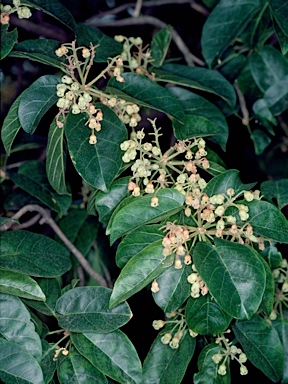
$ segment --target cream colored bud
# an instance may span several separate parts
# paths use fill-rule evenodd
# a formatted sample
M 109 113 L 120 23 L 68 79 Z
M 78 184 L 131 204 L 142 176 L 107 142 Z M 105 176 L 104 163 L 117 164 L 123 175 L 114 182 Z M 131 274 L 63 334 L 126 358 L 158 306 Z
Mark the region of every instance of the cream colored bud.
M 227 371 L 226 372 L 226 368 L 225 364 L 221 364 L 219 368 L 218 369 L 218 374 L 223 376 L 225 375 Z
M 136 186 L 133 191 L 132 194 L 132 195 L 136 197 L 140 196 L 140 190 L 139 186 Z
M 232 188 L 228 188 L 226 192 L 229 197 L 231 197 L 235 195 L 235 190 Z
M 222 360 L 223 356 L 219 353 L 218 353 L 212 356 L 213 363 L 214 362 L 216 364 L 217 364 Z
M 246 221 L 249 217 L 249 214 L 243 210 L 241 208 L 239 211 L 239 215 L 242 221 Z
M 122 35 L 118 35 L 114 36 L 114 39 L 118 42 L 122 43 L 125 39 L 126 38 Z
M 152 206 L 150 207 L 157 207 L 159 205 L 159 201 L 157 196 L 153 196 L 151 199 L 150 205 Z
M 97 143 L 97 139 L 95 135 L 96 134 L 91 134 L 89 140 L 89 144 L 96 144 Z
M 219 206 L 215 209 L 215 214 L 218 216 L 223 216 L 223 215 L 225 212 L 225 207 L 221 205 Z
M 184 264 L 186 265 L 190 265 L 192 262 L 191 256 L 188 254 L 186 254 L 184 258 Z
M 151 290 L 153 293 L 157 293 L 160 289 L 157 281 L 155 280 L 154 280 L 151 285 Z
M 243 375 L 247 375 L 248 374 L 248 370 L 246 366 L 242 365 L 240 367 L 240 374 Z
M 253 201 L 254 197 L 253 193 L 249 191 L 245 191 L 244 193 L 244 197 L 247 202 L 249 202 Z
M 171 333 L 166 333 L 162 336 L 161 341 L 162 343 L 166 345 L 169 344 L 169 343 L 172 338 L 172 337 Z
M 177 269 L 181 269 L 182 267 L 182 263 L 180 259 L 175 259 L 174 268 Z
M 169 345 L 172 349 L 177 349 L 179 346 L 179 341 L 180 341 L 178 337 L 174 336 L 170 342 Z
M 247 361 L 247 357 L 245 353 L 240 353 L 239 358 L 238 358 L 240 363 L 245 363 Z
M 154 320 L 152 324 L 153 328 L 156 330 L 158 330 L 164 327 L 165 323 L 163 320 Z

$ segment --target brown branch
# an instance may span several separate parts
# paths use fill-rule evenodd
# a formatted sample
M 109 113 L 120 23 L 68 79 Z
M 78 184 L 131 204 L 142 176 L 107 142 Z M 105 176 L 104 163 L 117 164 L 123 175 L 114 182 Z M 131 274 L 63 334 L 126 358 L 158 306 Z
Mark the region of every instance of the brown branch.
M 34 216 L 29 220 L 25 222 L 20 224 L 16 224 L 12 226 L 12 229 L 15 230 L 25 229 L 30 227 L 37 223 L 40 220 L 41 216 L 40 214 L 37 214 Z
M 143 2 L 143 0 L 137 0 L 136 3 L 133 15 L 133 17 L 139 17 L 141 10 Z
M 235 83 L 233 84 L 236 91 L 238 97 L 239 103 L 243 118 L 242 119 L 242 123 L 243 125 L 248 127 L 249 125 L 249 112 L 247 108 L 245 99 L 243 94 L 240 90 L 237 84 L 238 83 Z
M 42 217 L 40 222 L 41 224 L 45 223 L 49 225 L 60 239 L 61 239 L 66 246 L 73 254 L 77 259 L 84 270 L 102 286 L 107 287 L 107 284 L 104 278 L 94 271 L 89 263 L 82 254 L 66 236 L 52 218 L 49 211 L 39 206 L 30 204 L 23 207 L 14 215 L 13 215 L 11 219 L 18 219 L 26 213 L 29 212 L 38 212 Z M 0 226 L 0 230 L 3 231 L 9 229 L 14 223 L 12 220 L 7 222 Z
M 194 0 L 191 0 L 191 8 L 198 12 L 199 14 L 200 12 L 203 16 L 208 17 L 210 13 L 205 7 L 198 3 Z

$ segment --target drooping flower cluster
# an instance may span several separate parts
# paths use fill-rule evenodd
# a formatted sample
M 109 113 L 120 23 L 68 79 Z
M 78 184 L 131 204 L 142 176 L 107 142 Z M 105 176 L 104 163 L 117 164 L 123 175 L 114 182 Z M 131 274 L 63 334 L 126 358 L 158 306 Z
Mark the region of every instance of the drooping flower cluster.
M 30 10 L 27 6 L 21 6 L 21 1 L 19 0 L 12 0 L 13 6 L 0 4 L 1 17 L 0 15 L 1 24 L 5 25 L 9 24 L 10 18 L 10 14 L 11 14 L 16 12 L 19 19 L 26 19 L 31 18 L 32 14 Z
M 191 285 L 191 297 L 196 298 L 198 298 L 200 295 L 205 296 L 209 292 L 208 288 L 197 272 L 196 268 L 194 264 L 192 264 L 192 267 L 193 273 L 190 274 L 187 278 L 188 283 L 192 284 Z

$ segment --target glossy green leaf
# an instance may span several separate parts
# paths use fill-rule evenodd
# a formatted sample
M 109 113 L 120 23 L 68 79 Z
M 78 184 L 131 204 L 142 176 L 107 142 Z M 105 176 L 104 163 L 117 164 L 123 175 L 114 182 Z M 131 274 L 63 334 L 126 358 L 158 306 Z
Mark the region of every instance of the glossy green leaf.
M 73 350 L 66 356 L 59 359 L 57 370 L 57 374 L 60 384 L 106 384 L 107 380 L 105 376 L 98 370 L 87 360 L 80 354 L 77 351 Z
M 239 319 L 249 319 L 256 311 L 261 303 L 265 288 L 266 276 L 264 267 L 254 249 L 248 246 L 230 242 L 222 239 L 214 238 L 215 246 L 201 242 L 196 245 L 193 254 L 193 261 L 199 274 L 206 284 L 211 294 L 223 310 L 228 314 Z
M 226 374 L 222 376 L 217 373 L 220 363 L 216 365 L 212 359 L 213 355 L 223 352 L 222 351 L 217 343 L 212 343 L 204 347 L 199 356 L 197 365 L 199 370 L 199 372 L 193 376 L 193 384 L 230 384 L 230 370 L 228 369 Z
M 42 38 L 37 40 L 36 39 L 28 40 L 23 41 L 15 45 L 13 50 L 9 56 L 12 57 L 27 59 L 34 61 L 41 62 L 39 63 L 62 69 L 64 68 L 63 64 L 66 60 L 65 58 L 61 58 L 56 55 L 55 52 L 60 46 L 60 42 L 52 39 L 46 39 Z
M 232 86 L 219 72 L 205 68 L 193 67 L 177 64 L 166 64 L 160 68 L 162 69 L 156 69 L 155 72 L 157 81 L 162 81 L 181 85 L 214 94 L 220 97 L 228 103 L 229 105 L 234 106 L 236 102 L 236 96 L 234 88 Z
M 278 39 L 282 54 L 285 55 L 287 54 L 288 50 L 288 37 L 282 30 L 276 22 L 274 22 L 274 28 Z
M 242 93 L 247 97 L 248 96 L 252 96 L 254 100 L 255 98 L 258 99 L 262 97 L 263 97 L 263 92 L 261 92 L 253 78 L 250 68 L 249 63 L 247 62 L 237 79 L 237 83 Z
M 288 9 L 288 1 L 286 0 L 270 0 L 269 3 L 272 14 L 280 28 L 285 35 L 288 35 L 288 23 L 286 15 L 287 15 Z
M 250 190 L 256 183 L 244 184 L 242 183 L 239 177 L 239 171 L 231 169 L 227 171 L 220 175 L 215 177 L 209 182 L 204 190 L 204 192 L 208 194 L 208 196 L 212 196 L 218 194 L 224 193 L 225 195 L 228 188 L 233 188 L 235 191 L 235 195 L 242 191 L 246 190 Z
M 268 317 L 271 313 L 273 308 L 274 300 L 275 282 L 270 267 L 263 257 L 259 255 L 259 259 L 262 263 L 265 269 L 266 279 L 265 290 L 264 292 L 262 301 L 260 305 L 260 308 Z
M 178 349 L 173 349 L 168 345 L 164 345 L 161 341 L 162 333 L 157 336 L 148 353 L 143 365 L 143 383 L 148 384 L 179 384 L 181 383 L 189 363 L 193 355 L 195 347 L 195 339 L 190 336 L 188 332 L 186 332 L 180 342 Z
M 14 173 L 10 172 L 9 176 L 12 181 L 22 189 L 38 199 L 44 204 L 54 211 L 58 212 L 62 216 L 66 212 L 70 205 L 72 199 L 70 195 L 60 195 L 53 190 L 48 181 L 47 177 L 44 163 L 37 161 L 30 161 L 21 165 L 18 170 L 18 173 Z
M 174 311 L 178 309 L 185 301 L 189 297 L 191 293 L 191 284 L 188 283 L 187 278 L 191 272 L 191 268 L 188 266 L 184 266 L 180 269 L 177 269 L 172 266 L 164 270 L 161 274 L 157 279 L 158 284 L 160 289 L 157 293 L 153 293 L 153 297 L 156 304 L 165 312 L 169 313 Z
M 50 350 L 53 345 L 54 344 L 50 344 L 45 340 L 41 340 L 43 353 L 43 357 L 40 363 L 44 378 L 44 382 L 45 384 L 49 384 L 53 378 L 54 374 L 56 370 L 56 363 L 53 359 L 55 353 L 55 349 Z
M 35 280 L 30 277 L 20 273 L 4 270 L 2 269 L 0 277 L 0 293 L 6 293 L 20 297 L 40 301 L 45 301 L 46 299 L 45 295 Z
M 77 287 L 68 291 L 58 299 L 56 306 L 56 311 L 59 325 L 68 330 L 74 332 L 93 332 L 106 333 L 111 332 L 125 324 L 130 320 L 132 314 L 127 303 L 123 303 L 112 309 L 109 308 L 109 302 L 111 294 L 111 290 L 103 287 Z
M 251 138 L 254 144 L 255 152 L 256 155 L 261 155 L 271 142 L 271 138 L 264 132 L 256 129 L 252 133 Z
M 282 344 L 275 328 L 273 327 L 266 321 L 258 315 L 254 315 L 250 320 L 237 321 L 235 325 L 232 325 L 233 332 L 243 348 L 247 358 L 271 380 L 274 382 L 278 382 L 281 378 L 283 372 L 284 358 L 284 353 Z
M 186 90 L 178 87 L 173 87 L 169 89 L 178 99 L 181 103 L 185 111 L 189 115 L 193 115 L 192 120 L 190 117 L 188 124 L 184 126 L 179 124 L 174 124 L 176 138 L 182 140 L 193 137 L 197 134 L 200 136 L 206 136 L 211 132 L 212 136 L 209 138 L 213 141 L 219 144 L 223 150 L 225 150 L 228 137 L 228 126 L 225 118 L 221 111 L 215 106 L 204 98 Z M 206 125 L 203 125 L 205 121 Z M 206 130 L 208 131 L 206 135 Z M 196 119 L 193 117 L 196 116 Z
M 78 209 L 71 209 L 66 216 L 61 219 L 58 224 L 60 229 L 61 229 L 69 240 L 73 243 L 74 243 L 81 228 L 84 224 L 88 216 L 86 210 L 77 208 Z
M 77 171 L 84 180 L 94 187 L 105 192 L 109 189 L 114 179 L 117 175 L 121 167 L 123 152 L 120 148 L 120 144 L 127 139 L 127 131 L 123 123 L 111 109 L 98 102 L 95 108 L 101 108 L 104 116 L 101 122 L 101 131 L 97 133 L 97 143 L 93 145 L 89 144 L 89 137 L 90 133 L 88 128 L 84 125 L 87 120 L 87 116 L 69 114 L 65 123 L 65 130 L 67 138 L 69 151 L 72 161 Z
M 245 66 L 247 61 L 247 57 L 242 54 L 239 54 L 239 55 L 230 59 L 226 64 L 222 64 L 222 65 L 219 69 L 220 73 L 230 82 L 233 83 L 238 77 L 241 72 Z
M 144 76 L 133 73 L 123 73 L 122 75 L 125 81 L 121 83 L 114 78 L 110 78 L 108 85 L 120 91 L 121 91 L 121 98 L 125 99 L 125 95 L 127 95 L 129 100 L 132 98 L 140 105 L 155 109 L 170 115 L 182 123 L 184 116 L 184 112 L 178 100 L 166 89 Z
M 250 20 L 251 20 L 260 4 L 259 0 L 220 0 L 220 1 L 209 15 L 204 25 L 201 40 L 203 55 L 209 67 L 213 66 L 214 61 L 221 57 L 225 50 L 244 29 Z
M 17 343 L 0 338 L 0 378 L 4 383 L 15 384 L 44 384 L 43 378 L 43 374 L 40 366 L 33 356 L 29 353 Z
M 279 209 L 281 209 L 288 204 L 288 179 L 281 179 L 279 180 L 268 180 L 262 183 L 261 184 L 260 189 L 265 198 L 266 199 L 272 203 L 273 203 L 275 198 Z
M 42 323 L 42 321 L 28 308 L 31 318 L 32 323 L 33 322 L 35 327 L 35 331 L 38 333 L 41 338 L 45 338 L 48 334 L 49 333 L 49 329 L 46 324 Z M 44 354 L 43 349 L 43 342 L 42 345 L 42 351 Z M 41 342 L 43 341 L 42 339 Z M 42 356 L 43 358 L 43 353 Z M 22 300 L 23 302 L 23 299 Z
M 120 383 L 126 384 L 127 383 L 142 383 L 142 369 L 140 360 L 133 345 L 127 336 L 119 330 L 106 334 L 97 333 L 71 334 L 72 341 L 78 351 L 98 369 L 106 375 Z
M 0 294 L 0 333 L 5 339 L 16 343 L 27 350 L 37 361 L 41 361 L 42 351 L 42 347 L 39 335 L 36 333 L 34 325 L 31 321 L 31 318 L 28 310 L 18 297 L 7 294 Z
M 152 243 L 145 248 L 129 260 L 121 272 L 115 283 L 111 297 L 110 306 L 112 307 L 132 296 L 134 294 L 142 289 L 146 286 L 162 272 L 174 262 L 174 255 L 169 256 L 164 260 L 162 253 L 163 249 L 162 240 L 157 241 Z
M 21 0 L 21 5 L 26 5 L 33 8 L 37 9 L 52 16 L 53 17 L 58 20 L 69 28 L 74 31 L 76 25 L 73 17 L 66 7 L 63 6 L 60 1 L 56 0 Z
M 75 244 L 76 248 L 86 257 L 97 237 L 97 235 L 99 227 L 99 223 L 97 219 L 95 217 L 89 216 L 82 226 L 79 232 L 78 233 L 77 238 Z
M 8 25 L 1 24 L 1 39 L 0 56 L 0 60 L 4 59 L 11 51 L 13 48 L 18 38 L 18 32 L 16 28 L 14 29 L 10 32 L 7 31 Z
M 156 207 L 151 207 L 150 203 L 151 199 L 150 195 L 135 197 L 137 198 L 132 199 L 130 203 L 117 212 L 114 218 L 112 217 L 111 227 L 106 234 L 110 234 L 110 242 L 111 244 L 120 237 L 137 228 L 145 224 L 154 223 L 168 217 L 181 210 L 184 202 L 185 197 L 181 193 L 174 189 L 163 189 L 156 193 L 160 204 Z
M 156 224 L 154 225 L 148 225 L 142 226 L 126 236 L 122 240 L 117 248 L 116 257 L 116 263 L 119 268 L 123 268 L 128 261 L 134 256 L 136 255 L 152 243 L 158 240 L 163 240 L 163 232 L 159 230 L 161 225 Z
M 18 115 L 18 111 L 21 98 L 21 94 L 14 102 L 10 108 L 8 113 L 4 120 L 1 130 L 1 139 L 8 156 L 10 155 L 12 145 L 14 141 L 17 134 L 21 128 L 21 124 Z
M 273 325 L 278 333 L 280 339 L 283 346 L 284 352 L 284 366 L 281 384 L 287 384 L 288 382 L 288 361 L 286 357 L 288 356 L 288 312 L 286 309 L 283 314 L 283 319 L 279 318 L 278 316 L 277 320 L 273 321 Z
M 59 283 L 57 279 L 45 278 L 40 278 L 42 279 L 37 279 L 39 285 L 44 293 L 46 297 L 46 301 L 44 303 L 40 303 L 33 300 L 24 300 L 25 304 L 35 309 L 39 312 L 44 314 L 48 316 L 54 316 L 55 314 L 55 309 L 56 303 L 61 294 L 61 291 Z
M 112 184 L 109 191 L 105 193 L 106 192 L 99 191 L 95 199 L 95 206 L 99 215 L 99 221 L 102 223 L 107 224 L 115 208 L 117 207 L 121 200 L 125 198 L 128 194 L 128 184 L 130 177 L 127 176 L 119 179 L 115 180 Z
M 168 25 L 167 26 L 161 29 L 161 30 L 154 34 L 154 35 L 151 42 L 151 53 L 153 60 L 152 65 L 155 67 L 161 66 L 163 63 L 167 54 L 170 44 L 172 36 L 170 31 L 171 31 L 172 26 Z
M 118 42 L 112 38 L 106 35 L 97 28 L 87 25 L 82 24 L 78 24 L 75 29 L 75 32 L 77 37 L 77 41 L 79 45 L 83 45 L 89 47 L 91 43 L 96 46 L 96 54 L 94 60 L 96 62 L 105 62 L 106 64 L 108 58 L 113 57 L 120 55 L 123 49 L 123 45 Z
M 275 246 L 273 242 L 267 246 L 266 245 L 264 251 L 261 251 L 260 254 L 262 255 L 269 265 L 271 269 L 278 268 L 280 265 L 282 260 L 282 256 L 281 254 Z
M 58 127 L 54 119 L 49 129 L 47 148 L 46 151 L 46 171 L 48 180 L 53 189 L 59 194 L 69 194 L 66 186 L 65 179 L 66 160 L 66 156 L 64 144 L 64 129 Z
M 188 327 L 193 331 L 199 334 L 207 335 L 218 334 L 224 332 L 228 327 L 232 319 L 232 317 L 228 315 L 223 310 L 213 298 L 208 294 L 195 299 L 191 297 L 188 300 L 185 313 L 185 317 Z
M 249 208 L 249 222 L 253 228 L 253 232 L 268 239 L 283 243 L 288 243 L 288 222 L 284 215 L 272 204 L 268 202 L 260 200 L 255 200 L 247 204 Z
M 279 81 L 287 75 L 288 75 L 288 62 L 286 58 L 277 50 L 270 45 L 266 45 L 259 50 L 251 55 L 249 59 L 249 64 L 252 75 L 256 83 L 261 91 L 265 92 L 268 88 Z
M 60 276 L 66 272 L 71 268 L 71 263 L 69 253 L 65 248 L 46 236 L 23 230 L 19 231 L 13 231 L 4 233 L 0 233 L 0 270 L 7 270 L 21 273 L 28 275 L 43 277 L 53 277 Z
M 259 118 L 263 126 L 265 126 L 271 134 L 274 134 L 273 125 L 276 126 L 277 124 L 277 120 L 272 113 L 265 99 L 258 99 L 253 105 L 253 111 L 256 117 Z
M 58 101 L 58 96 L 56 94 L 56 87 L 60 82 L 60 78 L 54 75 L 44 75 L 37 80 L 31 85 L 23 92 L 21 97 L 18 111 L 20 123 L 25 132 L 33 134 L 37 127 L 41 119 L 50 108 L 54 104 Z

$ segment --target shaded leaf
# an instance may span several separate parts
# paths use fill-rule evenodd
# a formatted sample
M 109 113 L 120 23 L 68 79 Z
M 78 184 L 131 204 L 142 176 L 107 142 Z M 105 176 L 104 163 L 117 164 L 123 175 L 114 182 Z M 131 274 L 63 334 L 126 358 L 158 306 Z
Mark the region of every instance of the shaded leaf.
M 285 35 L 288 35 L 288 25 L 287 16 L 286 16 L 288 12 L 288 1 L 286 0 L 270 0 L 269 3 L 272 14 L 280 28 Z
M 68 330 L 74 332 L 93 332 L 106 333 L 111 332 L 125 324 L 129 321 L 132 315 L 129 307 L 127 303 L 123 303 L 112 309 L 109 308 L 109 302 L 111 294 L 111 290 L 103 287 L 77 287 L 68 291 L 58 299 L 56 306 L 56 311 L 59 325 Z
M 105 334 L 97 333 L 71 334 L 72 341 L 78 351 L 98 369 L 106 375 L 120 383 L 142 383 L 142 369 L 140 360 L 133 345 L 126 335 L 118 329 L 112 332 Z
M 263 131 L 255 129 L 252 133 L 251 138 L 254 144 L 255 151 L 256 155 L 261 155 L 271 142 L 271 138 L 265 133 Z
M 9 32 L 7 31 L 8 25 L 2 24 L 1 25 L 1 43 L 0 56 L 0 60 L 4 59 L 11 51 L 13 48 L 18 38 L 18 32 L 16 28 L 13 31 Z
M 78 209 L 71 209 L 67 215 L 60 220 L 58 224 L 60 229 L 61 229 L 69 240 L 73 243 L 74 243 L 81 228 L 84 224 L 88 216 L 86 210 L 77 208 Z
M 8 156 L 10 155 L 12 145 L 14 141 L 17 134 L 21 128 L 21 124 L 18 115 L 18 111 L 21 98 L 21 94 L 14 102 L 10 108 L 8 113 L 4 120 L 1 130 L 1 139 Z
M 49 384 L 53 378 L 54 374 L 56 370 L 56 363 L 53 359 L 55 353 L 55 349 L 50 350 L 53 345 L 54 344 L 50 344 L 45 340 L 41 340 L 43 353 L 43 357 L 40 363 L 44 378 L 44 382 L 45 384 Z
M 266 279 L 265 290 L 264 292 L 262 301 L 260 305 L 260 308 L 268 317 L 271 313 L 273 308 L 274 300 L 275 281 L 270 268 L 268 264 L 263 258 L 263 257 L 259 255 L 259 259 L 262 263 L 265 269 Z
M 266 199 L 272 203 L 275 197 L 279 209 L 281 209 L 288 204 L 288 179 L 282 179 L 280 180 L 268 180 L 262 183 L 260 187 L 261 191 L 265 198 Z
M 161 30 L 154 34 L 154 35 L 151 42 L 151 53 L 153 60 L 152 65 L 156 67 L 161 66 L 163 63 L 167 54 L 170 44 L 172 37 L 171 32 L 170 32 L 172 27 L 168 24 L 167 26 L 161 29 Z
M 10 271 L 2 270 L 0 277 L 0 293 L 6 293 L 20 297 L 28 299 L 36 300 L 41 301 L 45 301 L 46 299 L 45 295 L 35 280 L 30 277 L 20 273 Z
M 285 34 L 284 33 L 277 23 L 275 21 L 274 26 L 274 28 L 278 39 L 282 54 L 285 55 L 287 54 L 288 50 L 288 36 Z
M 260 254 L 262 255 L 269 265 L 271 269 L 278 268 L 280 265 L 282 260 L 282 256 L 281 254 L 275 246 L 273 242 L 267 246 L 266 245 L 264 251 L 261 251 Z
M 284 366 L 281 384 L 287 384 L 288 382 L 288 361 L 286 357 L 287 357 L 288 353 L 288 313 L 286 309 L 283 314 L 283 318 L 279 317 L 274 321 L 273 320 L 273 325 L 275 328 L 278 334 L 284 349 Z

